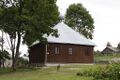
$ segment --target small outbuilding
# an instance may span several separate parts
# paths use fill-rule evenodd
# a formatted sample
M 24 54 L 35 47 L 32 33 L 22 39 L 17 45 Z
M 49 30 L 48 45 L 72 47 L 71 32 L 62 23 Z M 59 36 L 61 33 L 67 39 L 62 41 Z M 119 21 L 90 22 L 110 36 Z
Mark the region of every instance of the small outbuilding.
M 50 35 L 51 36 L 46 37 L 48 42 L 46 45 L 41 43 L 38 41 L 37 41 L 30 46 L 32 47 L 29 47 L 29 63 L 32 65 L 37 65 L 39 66 L 44 65 L 48 63 L 58 63 L 56 64 L 64 63 L 62 64 L 69 63 L 94 63 L 94 57 L 93 53 L 94 51 L 94 47 L 95 45 L 90 40 L 86 38 L 81 34 L 75 31 L 64 23 L 62 22 L 59 23 L 53 28 L 58 30 L 59 37 L 54 37 Z
M 111 46 L 107 46 L 105 47 L 107 48 L 103 49 L 102 54 L 115 54 L 120 53 L 120 50 L 117 48 Z

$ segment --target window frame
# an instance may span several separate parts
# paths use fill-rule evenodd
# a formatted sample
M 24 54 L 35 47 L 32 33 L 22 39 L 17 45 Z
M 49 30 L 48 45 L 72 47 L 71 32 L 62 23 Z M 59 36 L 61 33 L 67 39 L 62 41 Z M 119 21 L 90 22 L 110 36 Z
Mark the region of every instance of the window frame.
M 70 47 L 68 49 L 68 54 L 72 55 L 73 53 L 73 49 L 74 48 Z
M 55 47 L 54 50 L 55 55 L 56 54 L 60 54 L 60 48 L 59 47 Z

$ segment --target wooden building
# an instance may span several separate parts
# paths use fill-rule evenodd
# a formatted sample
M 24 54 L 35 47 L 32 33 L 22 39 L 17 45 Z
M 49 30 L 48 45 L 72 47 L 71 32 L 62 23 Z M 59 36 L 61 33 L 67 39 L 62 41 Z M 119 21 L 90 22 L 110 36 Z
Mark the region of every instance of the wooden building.
M 104 48 L 103 51 L 100 53 L 105 54 L 115 54 L 120 53 L 120 50 L 114 47 L 110 46 L 106 46 L 105 50 Z
M 59 37 L 54 37 L 50 35 L 51 36 L 46 37 L 48 41 L 48 43 L 46 45 L 41 43 L 38 41 L 37 41 L 31 45 L 31 47 L 29 49 L 29 63 L 33 65 L 39 65 L 37 66 L 43 65 L 47 63 L 58 63 L 56 64 L 61 63 L 92 63 L 94 62 L 94 58 L 93 54 L 94 44 L 88 39 L 87 39 L 82 35 L 72 29 L 62 22 L 60 23 L 59 23 L 53 28 L 58 30 Z

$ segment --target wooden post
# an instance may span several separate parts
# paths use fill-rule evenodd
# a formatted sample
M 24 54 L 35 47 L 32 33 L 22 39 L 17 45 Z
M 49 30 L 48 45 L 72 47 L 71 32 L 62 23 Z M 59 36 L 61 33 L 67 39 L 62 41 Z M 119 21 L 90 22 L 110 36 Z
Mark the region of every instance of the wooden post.
M 47 61 L 47 44 L 45 44 L 45 60 L 44 65 L 46 65 Z
M 58 64 L 57 67 L 57 71 L 61 70 L 60 69 L 60 64 Z

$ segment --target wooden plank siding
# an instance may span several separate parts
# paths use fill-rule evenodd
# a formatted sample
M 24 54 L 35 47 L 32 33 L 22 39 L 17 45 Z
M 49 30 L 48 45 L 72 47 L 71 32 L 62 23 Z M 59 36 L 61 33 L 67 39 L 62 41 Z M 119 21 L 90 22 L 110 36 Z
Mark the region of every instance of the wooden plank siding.
M 45 60 L 46 54 L 45 56 L 46 52 L 46 48 L 45 45 L 41 44 L 38 44 L 32 47 L 30 47 L 29 54 L 29 63 L 33 65 L 39 64 L 40 65 L 44 65 L 45 64 Z
M 93 47 L 91 46 L 86 46 L 78 45 L 64 44 L 59 44 L 53 43 L 55 44 L 51 43 L 51 45 L 49 42 L 48 47 L 47 62 L 50 63 L 93 63 L 94 62 L 93 53 Z M 59 54 L 55 54 L 55 47 L 59 47 Z M 72 50 L 72 54 L 69 54 L 69 53 L 68 49 L 71 48 L 72 48 L 73 52 Z
M 93 52 L 93 48 L 95 47 L 91 46 L 77 45 L 68 44 L 48 43 L 47 45 L 47 49 L 45 45 L 38 44 L 34 46 L 30 47 L 29 54 L 29 63 L 32 64 L 44 64 L 45 62 L 50 63 L 93 63 L 94 61 Z M 56 53 L 55 48 L 57 48 L 58 52 L 59 53 Z M 69 54 L 69 49 L 69 48 L 73 48 L 71 49 L 70 50 L 71 50 Z M 72 55 L 71 53 L 72 51 Z

